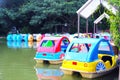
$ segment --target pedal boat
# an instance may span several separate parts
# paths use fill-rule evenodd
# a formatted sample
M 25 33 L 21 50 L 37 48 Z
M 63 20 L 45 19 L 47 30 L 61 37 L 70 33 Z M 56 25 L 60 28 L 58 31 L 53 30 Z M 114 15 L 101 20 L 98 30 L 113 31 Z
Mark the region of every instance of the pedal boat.
M 76 72 L 80 73 L 81 76 L 87 78 L 94 78 L 99 77 L 108 73 L 113 70 L 117 67 L 118 56 L 114 54 L 114 52 L 111 45 L 110 44 L 108 40 L 102 39 L 86 38 L 82 38 L 80 39 L 74 39 L 69 45 L 66 51 L 66 54 L 61 67 L 59 68 L 66 74 L 74 74 L 72 73 Z
M 37 62 L 38 63 L 43 63 L 43 61 L 49 61 L 50 64 L 58 64 L 62 63 L 62 62 L 64 58 L 66 49 L 70 42 L 68 38 L 66 37 L 44 37 L 40 42 L 40 43 L 37 49 L 36 54 L 34 58 Z

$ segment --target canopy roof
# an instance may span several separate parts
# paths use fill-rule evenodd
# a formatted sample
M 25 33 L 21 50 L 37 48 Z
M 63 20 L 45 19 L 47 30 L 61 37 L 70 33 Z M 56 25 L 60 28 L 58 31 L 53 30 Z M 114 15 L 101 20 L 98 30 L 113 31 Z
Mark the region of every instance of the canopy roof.
M 94 22 L 94 24 L 98 24 L 103 18 L 105 18 L 109 19 L 110 18 L 109 15 L 104 12 L 102 15 L 97 18 Z
M 100 38 L 84 38 L 84 41 L 83 38 L 77 38 L 73 40 L 69 45 L 67 49 L 65 59 L 74 60 L 80 61 L 83 62 L 90 62 L 94 61 L 98 59 L 98 53 L 100 52 L 102 54 L 114 55 L 112 47 L 108 41 L 109 40 L 107 40 Z M 88 47 L 90 49 L 86 52 L 80 52 L 70 51 L 73 45 L 77 43 L 78 44 L 89 44 L 92 46 Z M 110 49 L 108 50 L 100 49 L 99 51 L 99 47 L 103 48 L 107 47 Z M 79 53 L 80 54 L 75 54 L 75 53 Z
M 117 10 L 114 8 L 116 7 L 114 7 L 107 2 L 108 1 L 102 0 L 88 0 L 77 12 L 77 14 L 81 16 L 86 19 L 89 17 L 97 10 L 98 6 L 102 4 L 102 6 L 109 10 L 110 11 L 114 14 L 116 14 Z
M 64 36 L 60 37 L 54 37 L 50 36 L 52 37 L 45 37 L 41 40 L 37 49 L 37 52 L 47 52 L 56 53 L 60 51 L 61 51 L 61 45 L 64 39 L 67 40 L 68 40 L 69 44 L 70 42 L 68 38 Z

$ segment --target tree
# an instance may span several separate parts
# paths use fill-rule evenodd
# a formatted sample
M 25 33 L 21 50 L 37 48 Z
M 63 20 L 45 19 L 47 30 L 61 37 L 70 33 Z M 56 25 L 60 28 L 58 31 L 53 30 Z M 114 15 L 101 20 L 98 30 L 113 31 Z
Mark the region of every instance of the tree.
M 3 3 L 2 7 L 5 8 L 17 10 L 20 6 L 26 2 L 28 0 L 2 0 L 2 5 Z
M 84 4 L 86 0 L 81 1 L 77 0 L 79 1 L 75 0 L 77 1 L 72 0 L 68 1 L 70 0 L 42 0 L 44 1 L 38 0 L 31 0 L 29 1 L 21 7 L 20 7 L 19 11 L 20 17 L 19 17 L 22 23 L 23 21 L 24 23 L 24 25 L 29 26 L 31 26 L 33 29 L 38 27 L 40 29 L 51 29 L 51 26 L 52 24 L 54 28 L 54 25 L 59 24 L 59 25 L 61 24 L 62 25 L 66 23 L 68 24 L 67 27 L 68 25 L 71 29 L 71 27 L 75 27 L 76 25 L 77 20 L 77 16 L 76 12 L 79 7 L 82 6 L 83 2 Z M 49 25 L 48 23 L 49 21 Z
M 18 13 L 17 13 L 20 6 L 21 5 L 26 1 L 24 0 L 2 0 L 0 7 L 0 34 L 6 35 L 13 26 L 19 25 L 16 19 L 18 15 Z
M 41 32 L 46 29 L 46 30 L 50 31 L 52 25 L 53 28 L 56 25 L 62 25 L 59 27 L 65 26 L 63 25 L 67 23 L 67 26 L 70 28 L 72 28 L 71 31 L 72 32 L 74 33 L 76 31 L 75 28 L 77 29 L 77 16 L 76 12 L 87 0 L 55 0 L 16 0 L 10 0 L 10 4 L 8 0 L 5 0 L 5 5 L 2 9 L 6 10 L 4 11 L 0 11 L 1 14 L 5 13 L 3 14 L 6 16 L 2 16 L 0 23 L 0 26 L 5 27 L 9 29 L 10 26 L 16 26 L 17 28 L 24 29 L 24 27 L 28 27 L 26 28 L 30 30 L 30 33 Z M 4 24 L 3 26 L 3 22 L 4 20 Z M 74 32 L 72 30 L 74 29 Z M 24 31 L 23 29 L 22 31 Z M 15 5 L 12 5 L 13 4 Z
M 9 28 L 13 26 L 12 22 L 13 23 L 12 21 L 15 19 L 15 14 L 13 10 L 9 10 L 5 8 L 0 8 L 0 19 L 1 31 L 0 29 L 1 34 L 7 34 L 9 30 Z
M 120 1 L 116 0 L 110 0 L 110 4 L 111 3 L 115 6 L 117 6 L 115 7 L 119 10 L 118 11 L 116 15 L 112 15 L 111 13 L 111 15 L 110 22 L 111 20 L 110 26 L 110 30 L 112 34 L 112 37 L 116 46 L 118 46 L 120 50 Z

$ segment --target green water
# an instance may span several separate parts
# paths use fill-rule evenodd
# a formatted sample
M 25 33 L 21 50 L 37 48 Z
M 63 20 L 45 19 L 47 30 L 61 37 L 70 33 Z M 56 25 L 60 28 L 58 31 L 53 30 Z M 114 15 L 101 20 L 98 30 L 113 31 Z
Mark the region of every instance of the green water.
M 62 64 L 58 65 L 42 64 L 36 64 L 35 60 L 33 59 L 35 55 L 36 47 L 35 49 L 36 45 L 35 43 L 34 46 L 29 46 L 26 42 L 25 44 L 21 43 L 21 46 L 17 47 L 14 47 L 19 45 L 16 43 L 11 43 L 9 44 L 5 41 L 0 41 L 0 80 L 40 80 L 42 79 L 38 79 L 37 74 L 36 68 L 41 69 L 48 70 L 48 69 L 52 71 L 53 69 L 58 70 L 61 65 Z M 103 76 L 99 78 L 93 79 L 88 79 L 82 78 L 79 74 L 69 75 L 62 75 L 60 80 L 118 80 L 118 71 L 115 71 L 107 75 Z M 45 79 L 48 80 L 52 80 L 50 79 Z

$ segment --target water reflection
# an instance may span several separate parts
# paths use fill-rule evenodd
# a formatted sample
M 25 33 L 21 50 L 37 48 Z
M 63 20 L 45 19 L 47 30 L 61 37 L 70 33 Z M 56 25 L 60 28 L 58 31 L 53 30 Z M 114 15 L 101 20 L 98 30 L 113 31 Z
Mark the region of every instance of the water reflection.
M 0 46 L 1 46 L 0 49 L 0 80 L 37 80 L 37 78 L 35 74 L 34 68 L 35 62 L 33 59 L 35 53 L 35 49 L 31 48 L 23 49 L 25 48 L 19 48 L 15 49 L 11 48 L 8 48 L 7 43 L 8 42 L 3 41 L 5 42 L 2 42 Z M 9 46 L 13 46 L 13 44 L 11 45 L 10 43 Z M 16 46 L 17 46 L 17 44 L 15 45 L 15 44 L 14 42 L 14 46 Z
M 8 48 L 37 48 L 37 47 L 39 43 L 40 42 L 34 42 L 22 41 L 7 41 L 7 44 Z
M 42 73 L 44 70 L 44 74 L 47 73 L 47 70 L 52 72 L 52 74 L 56 73 L 56 71 L 60 72 L 56 74 L 61 74 L 61 72 L 59 68 L 60 68 L 61 64 L 57 65 L 43 64 L 36 64 L 35 60 L 33 59 L 35 55 L 36 50 L 32 48 L 36 48 L 37 43 L 35 42 L 31 43 L 27 42 L 26 43 L 29 43 L 25 45 L 25 43 L 26 42 L 16 43 L 18 42 L 14 43 L 10 42 L 0 41 L 1 45 L 0 50 L 0 80 L 40 80 L 39 76 L 37 74 L 41 73 L 38 71 L 42 69 Z M 72 75 L 68 75 L 64 74 L 59 76 L 60 79 L 55 79 L 58 80 L 119 80 L 118 76 L 119 74 L 119 70 L 117 69 L 108 74 L 98 78 L 93 79 L 89 79 L 83 78 L 79 75 L 81 74 L 76 73 Z M 30 46 L 29 44 L 32 44 L 31 45 L 32 46 L 27 49 L 22 48 L 21 46 L 27 47 Z M 18 49 L 10 49 L 13 48 L 13 43 L 17 48 L 20 48 Z M 49 80 L 51 79 L 46 79 Z
M 91 79 L 87 78 L 83 78 L 79 73 L 74 73 L 71 75 L 64 74 L 60 69 L 61 64 L 57 65 L 52 65 L 47 62 L 46 62 L 42 64 L 38 64 L 38 62 L 35 66 L 36 75 L 38 79 L 39 80 L 118 80 L 118 72 L 119 72 L 118 68 L 114 70 L 106 75 L 96 78 Z
M 71 75 L 64 75 L 62 78 L 62 80 L 119 80 L 118 77 L 118 72 L 119 72 L 118 68 L 109 73 L 103 76 L 96 78 L 91 79 L 87 78 L 80 77 L 82 76 L 78 73 L 75 73 Z
M 48 63 L 44 63 L 42 64 L 36 64 L 35 67 L 36 75 L 38 79 L 39 80 L 118 80 L 118 69 L 117 69 L 110 73 L 106 75 L 102 76 L 98 78 L 91 79 L 87 78 L 83 78 L 79 73 L 75 73 L 71 75 L 64 74 L 60 69 L 61 64 L 57 65 L 52 65 Z
M 60 70 L 54 69 L 46 69 L 36 68 L 36 72 L 38 79 L 39 80 L 45 79 L 49 79 L 52 80 L 50 79 L 55 80 L 61 80 L 61 77 L 62 73 L 61 75 Z
M 62 80 L 63 73 L 59 68 L 60 65 L 56 65 L 44 64 L 36 64 L 35 68 L 37 77 L 38 77 L 38 80 Z

